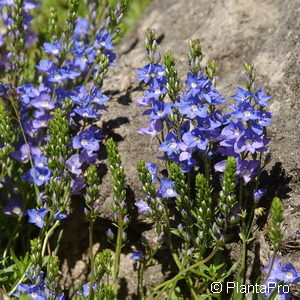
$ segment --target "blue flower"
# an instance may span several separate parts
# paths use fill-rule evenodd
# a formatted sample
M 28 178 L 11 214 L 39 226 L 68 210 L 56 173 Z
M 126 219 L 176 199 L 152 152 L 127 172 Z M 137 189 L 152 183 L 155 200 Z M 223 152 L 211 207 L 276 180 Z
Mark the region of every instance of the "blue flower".
M 266 191 L 265 189 L 261 188 L 262 189 L 254 190 L 253 192 L 254 200 L 257 202 L 263 197 Z
M 84 178 L 80 177 L 75 177 L 75 178 L 71 180 L 71 189 L 72 195 L 79 195 L 81 191 L 85 186 L 85 182 Z
M 139 214 L 140 213 L 142 213 L 151 211 L 151 209 L 147 203 L 146 201 L 142 200 L 135 202 L 135 206 L 137 206 Z
M 250 103 L 246 102 L 242 102 L 235 106 L 230 106 L 228 107 L 234 111 L 231 114 L 235 117 L 244 121 L 256 120 L 258 119 L 257 112 L 252 106 Z
M 143 256 L 143 252 L 141 251 L 133 250 L 132 255 L 130 258 L 132 260 L 136 261 L 140 260 Z
M 60 55 L 62 48 L 62 42 L 59 40 L 56 41 L 52 43 L 45 43 L 43 44 L 44 48 L 44 52 L 48 54 L 50 54 L 56 56 Z
M 85 105 L 78 106 L 72 111 L 74 112 L 82 117 L 86 119 L 99 119 L 101 116 L 101 114 L 96 111 L 98 110 L 94 108 L 91 104 L 89 104 Z
M 96 104 L 101 105 L 110 99 L 108 98 L 110 97 L 108 97 L 102 93 L 101 92 L 98 88 L 94 88 L 92 92 L 90 97 L 91 99 L 91 103 L 95 103 Z
M 104 29 L 101 33 L 96 36 L 96 41 L 95 39 L 94 47 L 97 49 L 105 48 L 106 50 L 110 50 L 114 49 L 114 47 L 112 43 L 112 38 L 109 32 L 105 30 Z
M 159 147 L 159 150 L 165 152 L 169 155 L 170 155 L 174 152 L 178 152 L 180 150 L 179 145 L 180 141 L 176 135 L 170 132 L 171 133 L 168 133 L 166 137 L 164 143 L 163 141 Z
M 174 183 L 171 179 L 166 178 L 162 178 L 160 181 L 160 187 L 158 191 L 157 190 L 157 195 L 160 197 L 164 198 L 168 198 L 177 197 L 178 195 L 175 190 Z
M 47 167 L 35 167 L 33 168 L 32 168 L 26 173 L 22 176 L 23 179 L 31 183 L 33 182 L 38 186 L 40 186 L 49 181 L 52 174 L 49 168 Z
M 237 120 L 231 120 L 229 124 L 222 129 L 221 134 L 225 141 L 230 140 L 235 140 L 240 137 L 242 133 L 243 133 L 245 128 L 242 122 Z M 222 143 L 221 144 L 222 146 Z
M 192 148 L 196 147 L 200 150 L 206 150 L 207 144 L 208 144 L 208 140 L 198 128 L 197 128 L 189 132 L 185 133 L 182 138 L 185 144 L 189 146 L 188 147 Z
M 60 220 L 68 218 L 67 217 L 67 215 L 59 212 L 58 209 L 57 210 L 54 215 L 53 218 L 55 220 Z
M 152 184 L 157 178 L 157 166 L 155 164 L 151 163 L 146 163 L 145 166 L 148 170 L 152 178 Z
M 99 142 L 100 140 L 99 135 L 99 131 L 96 127 L 91 127 L 87 130 L 83 131 L 78 135 L 73 138 L 72 143 L 73 148 L 76 149 L 84 148 L 88 151 L 98 151 L 99 149 Z
M 250 128 L 247 128 L 243 133 L 236 141 L 234 145 L 234 149 L 236 153 L 240 153 L 247 150 L 251 153 L 255 153 L 257 151 L 263 151 L 267 149 L 263 147 L 270 141 L 267 139 L 265 139 L 261 136 L 260 136 Z
M 187 75 L 186 85 L 190 88 L 188 92 L 190 95 L 195 96 L 199 93 L 203 92 L 201 91 L 207 92 L 210 90 L 211 86 L 211 82 L 209 79 L 202 77 L 201 78 L 194 74 L 189 72 Z
M 37 68 L 39 72 L 44 73 L 48 73 L 52 70 L 54 63 L 53 65 L 53 60 L 47 60 L 44 59 L 40 60 L 40 61 L 38 65 L 36 65 L 36 69 Z
M 153 119 L 161 119 L 172 112 L 172 106 L 174 106 L 170 103 L 166 103 L 158 101 L 153 101 L 152 104 L 152 109 L 145 111 L 144 114 L 150 114 L 150 117 Z
M 270 100 L 271 96 L 266 96 L 265 94 L 265 90 L 262 88 L 260 89 L 256 92 L 254 94 L 254 99 L 257 104 L 263 107 L 268 107 L 270 106 L 266 103 Z
M 159 84 L 159 82 L 155 79 L 154 79 L 151 85 L 150 89 L 149 89 L 145 92 L 144 96 L 146 100 L 156 100 L 160 98 L 161 96 L 165 95 L 167 91 L 166 90 L 163 84 Z
M 250 161 L 244 160 L 238 160 L 237 163 L 237 175 L 238 175 L 243 178 L 244 182 L 247 183 L 255 176 L 259 167 L 259 161 L 255 160 Z
M 216 89 L 211 86 L 210 86 L 209 90 L 203 89 L 202 89 L 200 97 L 202 99 L 210 105 L 214 106 L 220 104 L 221 104 L 227 101 L 227 99 L 222 97 L 218 92 Z
M 20 297 L 20 293 L 24 293 L 31 297 L 31 299 L 38 300 L 46 300 L 46 298 L 44 294 L 41 289 L 40 285 L 28 284 L 19 284 L 18 287 L 17 291 L 14 295 L 14 296 L 19 298 Z
M 27 144 L 23 144 L 20 148 L 20 150 L 18 150 L 11 152 L 11 156 L 16 160 L 20 162 L 25 163 L 29 161 L 30 159 L 30 146 Z
M 258 125 L 263 126 L 263 127 L 268 126 L 272 124 L 271 122 L 272 114 L 270 112 L 264 111 L 257 111 L 256 114 L 257 118 L 256 121 Z
M 150 83 L 155 79 L 161 82 L 161 83 L 165 83 L 166 79 L 165 70 L 163 66 L 156 63 L 151 63 L 142 68 L 137 69 L 138 76 L 137 80 L 139 81 L 143 81 L 146 83 Z
M 42 228 L 44 225 L 44 220 L 47 210 L 44 208 L 40 208 L 42 209 L 27 209 L 27 212 L 29 217 L 28 222 L 34 224 L 40 228 Z
M 82 166 L 82 159 L 80 155 L 78 154 L 73 154 L 66 162 L 66 166 L 71 173 L 77 175 L 81 174 L 82 172 L 83 171 L 79 168 Z
M 3 209 L 3 213 L 7 215 L 9 215 L 22 216 L 24 212 L 23 207 L 19 199 L 12 197 L 7 204 Z
M 188 118 L 193 119 L 194 119 L 198 116 L 199 117 L 204 118 L 208 115 L 207 110 L 205 106 L 203 105 L 198 97 L 193 97 L 188 94 L 185 94 L 181 96 L 181 101 L 177 104 L 178 108 L 181 114 L 186 114 Z
M 77 22 L 74 30 L 73 37 L 76 40 L 80 41 L 84 40 L 85 36 L 88 35 L 89 31 L 89 23 L 87 19 L 79 17 L 78 19 L 77 17 Z
M 41 168 L 46 166 L 47 164 L 47 159 L 44 155 L 40 154 L 42 155 L 33 155 L 33 158 L 34 166 L 37 167 Z
M 198 127 L 200 130 L 207 131 L 213 130 L 221 126 L 222 124 L 219 120 L 215 119 L 213 115 L 211 115 L 204 118 L 202 118 L 198 117 L 197 119 Z
M 68 79 L 68 73 L 67 71 L 63 69 L 59 69 L 55 67 L 53 67 L 50 71 L 48 78 L 47 76 L 48 81 L 52 82 L 53 83 L 62 83 Z
M 162 124 L 161 120 L 157 119 L 154 119 L 149 121 L 148 126 L 147 128 L 142 128 L 137 131 L 139 133 L 151 136 L 155 136 L 160 132 L 162 131 Z
M 52 116 L 45 114 L 44 114 L 40 116 L 39 117 L 32 120 L 32 124 L 33 128 L 38 129 L 47 127 L 50 119 L 52 118 Z
M 232 96 L 231 96 L 234 100 L 235 98 L 236 104 L 240 104 L 242 102 L 246 102 L 252 97 L 252 93 L 247 90 L 245 90 L 241 88 L 237 87 L 239 88 L 236 88 L 236 94 Z
M 50 94 L 46 92 L 42 92 L 39 96 L 32 100 L 31 100 L 30 104 L 34 107 L 40 109 L 53 109 L 55 106 L 54 102 L 51 99 L 51 98 Z

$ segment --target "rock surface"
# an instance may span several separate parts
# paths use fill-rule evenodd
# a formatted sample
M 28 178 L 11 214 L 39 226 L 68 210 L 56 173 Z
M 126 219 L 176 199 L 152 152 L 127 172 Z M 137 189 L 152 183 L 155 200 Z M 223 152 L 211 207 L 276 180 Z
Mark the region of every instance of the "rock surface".
M 300 85 L 300 0 L 188 0 L 156 0 L 149 8 L 141 19 L 134 32 L 127 36 L 120 47 L 118 65 L 110 71 L 104 87 L 112 97 L 107 113 L 103 114 L 102 124 L 109 134 L 117 139 L 127 175 L 131 198 L 139 200 L 141 196 L 135 165 L 140 160 L 157 162 L 157 145 L 156 140 L 135 133 L 139 128 L 146 127 L 147 119 L 141 115 L 143 110 L 136 106 L 135 99 L 142 96 L 142 90 L 136 80 L 135 69 L 147 64 L 144 51 L 144 32 L 147 27 L 155 28 L 160 41 L 159 48 L 161 52 L 171 50 L 176 58 L 178 70 L 183 77 L 186 69 L 187 40 L 199 37 L 203 42 L 204 57 L 217 63 L 217 81 L 219 90 L 228 97 L 234 93 L 236 86 L 243 84 L 243 63 L 252 61 L 256 68 L 257 86 L 265 88 L 272 97 L 270 110 L 273 114 L 273 124 L 270 128 L 272 159 L 268 168 L 276 167 L 273 171 L 274 181 L 280 184 L 280 188 L 272 191 L 280 196 L 285 196 L 284 203 L 286 215 L 285 225 L 286 231 L 286 249 L 283 253 L 285 260 L 294 263 L 300 272 L 299 256 L 300 242 L 294 239 L 296 231 L 300 229 L 300 118 L 298 117 L 300 105 L 299 97 Z M 262 264 L 266 264 L 270 250 L 260 229 L 257 233 L 259 244 L 259 257 Z M 107 207 L 110 202 L 110 186 L 105 184 L 102 189 L 105 202 L 103 207 Z M 129 294 L 133 294 L 135 282 L 129 282 L 127 287 Z M 121 274 L 128 275 L 129 261 L 124 266 Z M 109 209 L 103 209 L 105 218 L 110 215 Z M 108 181 L 105 176 L 103 182 Z

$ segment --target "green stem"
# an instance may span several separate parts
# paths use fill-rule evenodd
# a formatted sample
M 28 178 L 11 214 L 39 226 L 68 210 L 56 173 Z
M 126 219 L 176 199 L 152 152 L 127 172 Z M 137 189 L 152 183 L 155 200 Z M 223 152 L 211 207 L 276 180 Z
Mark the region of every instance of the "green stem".
M 182 265 L 181 264 L 179 259 L 176 253 L 175 253 L 172 241 L 171 230 L 170 226 L 169 217 L 168 209 L 166 201 L 164 201 L 164 208 L 165 212 L 166 226 L 167 227 L 166 229 L 168 240 L 169 245 L 172 256 L 175 262 L 179 269 L 180 269 Z
M 155 299 L 162 299 L 157 297 L 163 294 L 161 293 L 171 284 L 173 284 L 173 282 L 176 282 L 185 277 L 185 273 L 186 273 L 204 264 L 213 258 L 216 253 L 219 249 L 219 245 L 218 243 L 208 257 L 196 263 L 189 267 L 184 269 L 177 274 L 176 276 L 171 279 L 164 282 L 152 289 L 148 296 L 150 296 L 158 290 L 160 290 L 162 287 L 163 289 Z
M 49 230 L 46 234 L 44 240 L 42 248 L 41 256 L 44 257 L 45 252 L 48 241 L 51 236 L 56 228 L 59 226 L 60 222 L 58 219 L 54 224 Z
M 90 218 L 89 231 L 89 250 L 91 266 L 91 275 L 90 280 L 92 285 L 94 282 L 94 263 L 93 246 L 93 223 L 94 223 L 92 218 Z
M 241 266 L 240 277 L 242 277 L 242 284 L 246 283 L 245 282 L 246 274 L 247 255 L 247 242 L 246 237 L 245 235 L 243 239 L 242 250 L 242 259 Z
M 123 221 L 122 216 L 119 212 L 118 221 L 118 226 L 117 241 L 115 253 L 114 266 L 114 281 L 113 279 L 114 290 L 117 291 L 117 284 L 119 272 L 120 264 L 120 260 L 122 245 L 122 239 L 123 225 Z
M 11 290 L 11 291 L 8 292 L 8 295 L 11 296 L 16 290 L 19 284 L 21 284 L 26 277 L 26 275 L 28 272 L 31 266 L 31 262 L 30 262 L 27 267 L 24 273 L 20 279 L 16 282 Z
M 243 199 L 243 182 L 241 178 L 240 177 L 239 184 L 239 205 L 241 209 L 243 208 L 242 204 L 243 200 L 242 197 Z
M 266 283 L 271 274 L 275 261 L 277 253 L 278 250 L 276 249 L 273 256 L 270 266 L 270 268 L 266 277 L 265 281 L 262 283 L 264 284 Z

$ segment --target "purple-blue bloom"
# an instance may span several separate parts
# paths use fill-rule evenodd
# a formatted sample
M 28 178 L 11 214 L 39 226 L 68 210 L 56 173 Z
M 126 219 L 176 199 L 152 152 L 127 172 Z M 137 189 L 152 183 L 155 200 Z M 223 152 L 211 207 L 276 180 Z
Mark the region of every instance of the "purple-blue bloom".
M 285 265 L 284 266 L 280 260 L 281 259 L 276 258 L 271 271 L 269 278 L 275 279 L 277 281 L 282 280 L 287 283 L 296 283 L 300 281 L 300 273 L 296 271 L 295 267 L 290 263 Z M 269 274 L 270 270 L 270 265 L 267 266 L 263 268 L 263 269 L 266 274 Z
M 179 145 L 180 141 L 176 135 L 170 132 L 171 133 L 168 133 L 166 137 L 164 143 L 163 141 L 159 147 L 159 150 L 165 152 L 169 155 L 170 155 L 174 152 L 178 152 L 180 150 Z
M 155 79 L 163 83 L 165 83 L 165 70 L 163 66 L 156 63 L 151 63 L 142 68 L 137 69 L 138 76 L 137 80 L 139 81 L 143 81 L 146 83 L 150 83 Z
M 94 284 L 92 285 L 88 284 L 84 284 L 83 286 L 82 284 L 82 292 L 78 291 L 77 294 L 77 295 L 82 296 L 85 298 L 88 298 L 90 293 L 90 289 L 91 285 L 93 289 L 95 291 L 97 290 L 97 286 Z
M 36 167 L 43 168 L 41 167 L 46 167 L 47 163 L 47 158 L 43 155 L 33 155 L 33 160 L 35 168 Z
M 68 218 L 67 217 L 67 215 L 59 212 L 58 211 L 54 214 L 53 219 L 56 220 L 60 220 Z
M 71 189 L 72 195 L 79 195 L 81 191 L 85 186 L 85 182 L 84 178 L 80 177 L 75 177 L 75 178 L 71 180 Z
M 78 149 L 83 148 L 87 150 L 88 151 L 98 151 L 99 149 L 99 140 L 100 142 L 99 134 L 99 130 L 95 127 L 91 127 L 87 130 L 83 131 L 73 138 L 72 145 L 74 149 Z
M 89 33 L 89 23 L 87 19 L 79 17 L 77 20 L 77 22 L 74 30 L 73 37 L 76 40 L 80 41 L 84 40 L 85 36 Z
M 52 176 L 52 173 L 48 167 L 44 166 L 45 167 L 36 167 L 32 168 L 26 173 L 21 177 L 31 183 L 33 183 L 33 182 L 38 186 L 40 186 L 49 181 L 51 176 Z
M 208 113 L 206 107 L 201 103 L 200 99 L 196 96 L 194 97 L 188 94 L 183 94 L 181 97 L 181 101 L 177 104 L 174 105 L 179 107 L 178 108 L 181 114 L 186 114 L 188 119 L 195 119 L 198 115 L 198 117 L 205 118 L 206 117 Z
M 135 202 L 135 206 L 137 206 L 139 214 L 140 213 L 142 213 L 151 211 L 151 209 L 147 203 L 146 201 L 142 200 Z
M 132 260 L 136 261 L 140 260 L 143 256 L 143 252 L 141 251 L 133 250 L 132 255 L 130 258 Z
M 252 106 L 250 103 L 246 102 L 242 102 L 235 106 L 230 106 L 228 107 L 234 111 L 231 113 L 234 117 L 246 122 L 249 121 L 257 120 L 258 119 L 257 112 Z
M 247 90 L 243 89 L 238 87 L 237 89 L 236 87 L 236 94 L 232 96 L 231 96 L 234 100 L 235 98 L 236 104 L 238 104 L 243 102 L 247 102 L 252 96 L 252 93 Z
M 151 105 L 152 105 L 152 109 L 147 110 L 144 112 L 144 116 L 145 115 L 149 114 L 152 119 L 161 119 L 172 112 L 172 108 L 173 104 L 169 103 L 166 103 L 154 100 Z
M 211 86 L 211 81 L 207 78 L 202 77 L 198 77 L 198 76 L 189 72 L 187 75 L 186 85 L 190 88 L 188 92 L 190 94 L 193 96 L 195 96 L 199 93 L 200 94 L 203 90 L 203 92 L 207 92 L 210 90 Z
M 98 110 L 94 108 L 94 106 L 90 104 L 85 104 L 87 105 L 81 105 L 76 107 L 73 111 L 77 114 L 81 116 L 82 118 L 89 119 L 99 119 L 101 116 L 101 114 L 97 112 Z
M 52 43 L 45 43 L 43 44 L 44 48 L 44 52 L 48 54 L 50 54 L 56 56 L 60 55 L 62 48 L 62 42 L 59 40 L 56 41 Z
M 51 99 L 51 97 L 49 93 L 45 92 L 41 92 L 41 94 L 37 97 L 35 99 L 31 100 L 30 104 L 36 108 L 41 109 L 53 109 L 55 106 L 54 102 Z
M 144 97 L 147 100 L 158 100 L 161 96 L 166 94 L 167 91 L 166 90 L 163 84 L 159 84 L 159 82 L 155 79 L 154 79 L 151 85 L 150 89 L 149 89 L 145 92 Z
M 171 179 L 165 178 L 161 178 L 160 183 L 160 187 L 158 191 L 157 190 L 157 195 L 160 197 L 164 198 L 168 198 L 177 197 L 178 195 L 175 190 L 174 183 Z
M 145 166 L 148 170 L 152 178 L 152 184 L 157 178 L 157 166 L 155 164 L 151 163 L 146 163 Z
M 266 103 L 270 100 L 271 96 L 266 96 L 265 94 L 265 90 L 262 88 L 260 89 L 256 92 L 254 94 L 254 99 L 257 104 L 263 107 L 268 107 L 270 106 Z
M 4 214 L 8 215 L 23 216 L 24 212 L 23 206 L 22 205 L 19 199 L 18 199 L 14 197 L 10 199 L 9 200 L 6 206 L 4 206 L 3 211 Z
M 236 153 L 240 153 L 247 150 L 252 153 L 254 153 L 257 151 L 266 151 L 267 149 L 263 147 L 270 141 L 267 139 L 265 139 L 260 136 L 250 128 L 246 128 L 243 134 L 239 136 L 234 145 L 234 149 Z
M 40 208 L 42 209 L 27 209 L 27 213 L 29 217 L 28 222 L 34 224 L 40 228 L 42 228 L 44 225 L 44 220 L 47 210 L 44 208 Z
M 156 136 L 160 131 L 161 133 L 162 127 L 162 123 L 160 119 L 152 119 L 154 120 L 150 120 L 148 124 L 148 128 L 142 128 L 137 131 L 138 133 L 147 135 L 152 136 Z
M 20 297 L 20 293 L 24 293 L 29 296 L 31 296 L 31 299 L 38 300 L 46 300 L 46 299 L 40 287 L 40 285 L 28 284 L 19 284 L 18 287 L 17 291 L 18 292 L 14 293 L 14 296 L 19 298 Z
M 20 148 L 20 150 L 18 150 L 11 152 L 11 156 L 16 160 L 23 163 L 27 163 L 30 159 L 30 146 L 27 144 L 23 144 Z
M 32 124 L 33 128 L 37 129 L 42 128 L 44 128 L 48 126 L 49 120 L 53 117 L 50 115 L 44 114 L 32 120 Z
M 81 174 L 82 172 L 81 167 L 83 162 L 82 161 L 81 155 L 77 154 L 73 154 L 66 162 L 66 166 L 71 173 L 77 175 Z
M 259 161 L 255 160 L 250 160 L 250 161 L 238 159 L 237 162 L 237 175 L 243 178 L 244 182 L 247 183 L 256 175 L 259 165 Z M 216 163 L 214 167 L 216 171 L 223 172 L 224 172 L 226 164 L 226 160 L 223 160 L 223 161 Z
M 207 138 L 203 135 L 202 131 L 197 128 L 193 130 L 184 134 L 182 138 L 182 139 L 186 145 L 188 145 L 189 148 L 193 148 L 196 147 L 200 150 L 206 150 L 208 142 Z
M 53 65 L 53 60 L 47 60 L 44 59 L 40 60 L 40 61 L 38 65 L 36 65 L 36 69 L 37 68 L 39 72 L 44 73 L 48 73 L 52 70 L 54 63 Z
M 94 44 L 94 47 L 97 49 L 105 48 L 106 50 L 110 50 L 114 49 L 114 47 L 112 43 L 112 38 L 109 32 L 105 30 L 104 29 L 101 33 L 96 36 L 96 40 Z
M 263 197 L 266 192 L 266 190 L 262 188 L 257 190 L 254 190 L 253 194 L 254 198 L 255 201 L 257 202 Z

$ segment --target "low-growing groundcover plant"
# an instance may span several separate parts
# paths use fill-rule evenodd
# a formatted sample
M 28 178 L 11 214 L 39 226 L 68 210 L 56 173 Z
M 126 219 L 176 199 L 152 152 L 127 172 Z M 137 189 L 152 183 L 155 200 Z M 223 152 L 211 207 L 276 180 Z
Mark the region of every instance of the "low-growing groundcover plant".
M 106 6 L 106 1 L 102 2 L 90 0 L 84 1 L 85 11 L 81 13 L 79 0 L 70 0 L 63 30 L 57 25 L 58 11 L 50 9 L 47 31 L 34 32 L 32 28 L 33 16 L 39 5 L 37 1 L 19 0 L 0 0 L 1 27 L 0 36 L 1 57 L 0 110 L 0 207 L 1 211 L 0 274 L 1 297 L 20 299 L 124 299 L 119 289 L 119 274 L 122 248 L 131 241 L 126 236 L 131 217 L 127 208 L 126 177 L 116 143 L 101 131 L 101 113 L 106 113 L 109 97 L 102 92 L 103 80 L 110 66 L 116 66 L 115 43 L 120 33 L 119 29 L 130 3 L 124 0 L 114 6 Z M 215 76 L 216 67 L 213 61 L 204 66 L 200 40 L 192 40 L 189 45 L 186 89 L 182 87 L 172 54 L 168 52 L 161 56 L 157 49 L 154 30 L 146 31 L 146 47 L 149 63 L 137 71 L 139 80 L 145 83 L 148 88 L 138 102 L 150 119 L 147 127 L 140 129 L 139 133 L 157 137 L 158 149 L 166 169 L 159 171 L 154 162 L 139 162 L 137 170 L 143 189 L 144 198 L 135 202 L 138 213 L 147 215 L 152 221 L 156 236 L 154 243 L 141 236 L 143 247 L 133 251 L 131 258 L 137 266 L 138 278 L 136 295 L 141 299 L 291 299 L 289 285 L 300 281 L 300 275 L 291 264 L 283 264 L 277 256 L 282 238 L 283 207 L 279 197 L 273 200 L 268 235 L 273 251 L 269 265 L 263 268 L 264 276 L 251 283 L 246 275 L 249 248 L 253 239 L 253 229 L 263 212 L 262 201 L 266 192 L 261 184 L 260 176 L 268 160 L 268 140 L 266 128 L 272 123 L 268 102 L 270 98 L 263 89 L 254 88 L 254 67 L 245 63 L 246 87 L 238 88 L 230 101 L 217 92 Z M 65 220 L 71 212 L 70 202 L 75 195 L 85 203 L 84 215 L 89 226 L 89 278 L 69 296 L 60 284 L 61 274 L 58 256 Z M 101 181 L 100 170 L 103 159 L 100 149 L 105 148 L 113 188 L 112 221 L 115 229 L 107 229 L 107 238 L 115 250 L 103 249 L 95 254 L 93 250 L 94 223 L 100 215 Z M 163 255 L 172 272 L 157 287 L 149 288 L 144 276 L 145 270 L 159 261 Z M 241 256 L 234 262 L 229 262 L 226 246 L 233 242 L 241 244 Z M 55 234 L 58 239 L 50 241 Z

